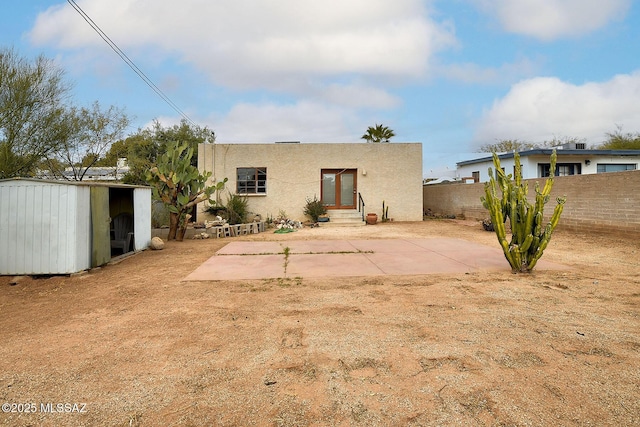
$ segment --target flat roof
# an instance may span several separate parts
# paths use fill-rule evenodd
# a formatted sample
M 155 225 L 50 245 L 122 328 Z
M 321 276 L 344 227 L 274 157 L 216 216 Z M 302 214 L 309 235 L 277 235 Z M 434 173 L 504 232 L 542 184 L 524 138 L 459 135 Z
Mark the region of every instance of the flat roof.
M 577 149 L 555 149 L 558 156 L 559 157 L 563 155 L 579 155 L 620 156 L 640 157 L 640 150 L 599 150 Z M 543 155 L 550 156 L 554 150 L 551 148 L 546 148 L 542 149 L 532 149 L 519 152 L 520 157 L 532 156 L 535 155 Z M 492 161 L 493 155 L 465 161 L 457 162 L 456 165 L 461 166 Z M 498 153 L 499 159 L 506 159 L 514 157 L 514 152 Z
M 295 147 L 315 145 L 335 146 L 342 145 L 351 145 L 374 146 L 385 146 L 405 144 L 422 144 L 422 142 L 410 141 L 393 141 L 376 143 L 363 141 L 343 142 L 315 142 L 293 141 L 260 142 L 249 142 L 226 142 L 204 143 L 199 143 L 199 145 L 214 146 L 241 145 L 257 145 L 280 146 L 293 146 Z

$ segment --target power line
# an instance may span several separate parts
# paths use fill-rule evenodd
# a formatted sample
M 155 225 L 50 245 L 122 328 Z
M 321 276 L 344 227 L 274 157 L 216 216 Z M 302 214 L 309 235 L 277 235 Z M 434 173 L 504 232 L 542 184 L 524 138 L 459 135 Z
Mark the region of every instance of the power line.
M 102 30 L 76 3 L 74 0 L 66 0 L 110 47 L 149 87 L 173 109 L 192 125 L 197 126 L 197 124 L 187 115 L 141 70 Z

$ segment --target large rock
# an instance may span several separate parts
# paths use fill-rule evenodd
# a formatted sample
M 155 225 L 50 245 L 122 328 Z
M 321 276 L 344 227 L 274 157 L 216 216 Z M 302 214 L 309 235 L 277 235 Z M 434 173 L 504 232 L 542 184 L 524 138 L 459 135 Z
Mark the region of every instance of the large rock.
M 164 248 L 165 244 L 163 240 L 159 237 L 154 237 L 151 239 L 150 248 L 153 250 L 161 250 Z

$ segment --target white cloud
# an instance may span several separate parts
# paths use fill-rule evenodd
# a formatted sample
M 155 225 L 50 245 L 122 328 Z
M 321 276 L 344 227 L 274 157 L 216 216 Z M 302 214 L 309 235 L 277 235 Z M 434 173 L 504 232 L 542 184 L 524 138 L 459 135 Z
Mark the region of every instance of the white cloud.
M 371 109 L 390 109 L 401 105 L 401 99 L 388 93 L 388 92 L 382 89 L 357 83 L 347 85 L 335 83 L 336 84 L 330 84 L 318 94 L 318 98 L 322 99 L 333 104 L 349 107 Z
M 605 133 L 614 131 L 617 124 L 633 131 L 640 129 L 640 70 L 630 74 L 618 75 L 608 81 L 600 83 L 591 82 L 581 85 L 576 85 L 562 81 L 556 78 L 536 78 L 523 81 L 514 85 L 506 96 L 494 102 L 493 106 L 484 114 L 474 138 L 477 144 L 493 143 L 497 140 L 514 139 L 537 142 L 565 137 L 574 137 L 585 138 L 591 143 L 599 143 L 605 139 Z
M 219 143 L 253 142 L 295 141 L 310 142 L 350 142 L 354 140 L 354 136 L 350 130 L 360 121 L 355 115 L 347 110 L 308 101 L 302 101 L 294 104 L 284 105 L 277 105 L 272 103 L 252 104 L 243 103 L 235 105 L 224 117 L 212 117 L 210 121 L 218 124 L 211 127 L 215 130 Z
M 513 33 L 526 35 L 546 41 L 568 36 L 578 36 L 598 29 L 623 16 L 631 6 L 631 0 L 472 0 L 489 14 L 495 16 L 505 30 Z
M 524 77 L 533 75 L 534 71 L 540 67 L 536 63 L 527 58 L 523 58 L 511 63 L 506 63 L 496 67 L 485 67 L 472 63 L 453 64 L 442 67 L 438 72 L 445 78 L 470 84 L 478 83 L 485 84 L 503 84 L 519 80 Z
M 112 40 L 127 52 L 142 52 L 151 49 L 193 64 L 208 74 L 215 83 L 246 89 L 259 87 L 294 90 L 304 79 L 339 75 L 345 73 L 388 78 L 415 78 L 424 75 L 433 54 L 454 42 L 453 31 L 445 24 L 437 23 L 429 17 L 423 0 L 352 0 L 348 1 L 282 0 L 275 2 L 263 0 L 242 0 L 231 2 L 219 2 L 152 0 L 118 1 L 86 0 L 77 2 Z M 30 34 L 31 41 L 38 44 L 51 44 L 64 49 L 91 49 L 105 44 L 70 5 L 52 7 L 39 16 Z

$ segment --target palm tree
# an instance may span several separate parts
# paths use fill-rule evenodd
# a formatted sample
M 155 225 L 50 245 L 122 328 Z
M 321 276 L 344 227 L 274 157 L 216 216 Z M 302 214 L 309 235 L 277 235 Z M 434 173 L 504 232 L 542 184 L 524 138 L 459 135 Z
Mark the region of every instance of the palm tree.
M 376 143 L 385 142 L 389 142 L 390 139 L 396 135 L 393 130 L 381 124 L 376 124 L 375 127 L 370 126 L 365 134 L 360 138 L 370 142 Z

